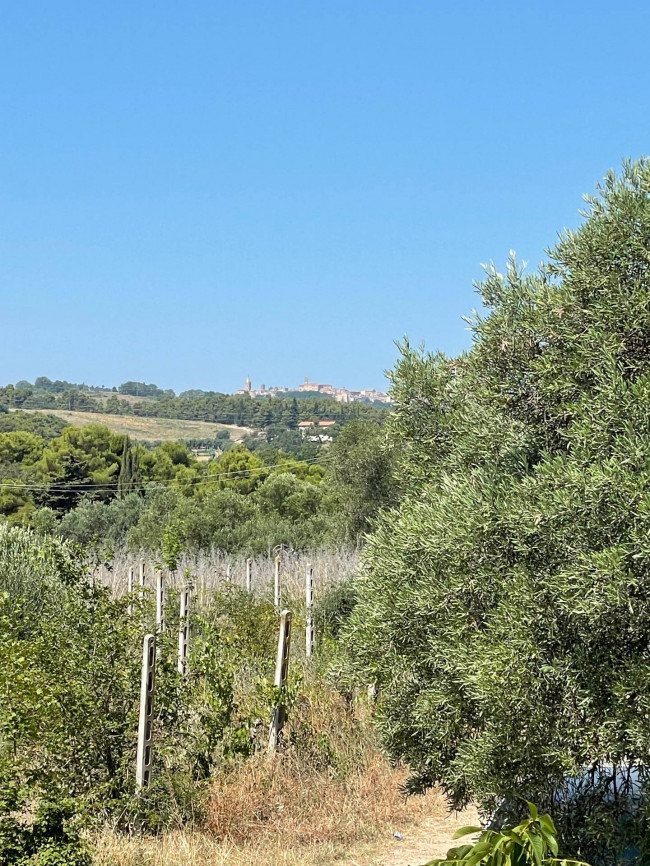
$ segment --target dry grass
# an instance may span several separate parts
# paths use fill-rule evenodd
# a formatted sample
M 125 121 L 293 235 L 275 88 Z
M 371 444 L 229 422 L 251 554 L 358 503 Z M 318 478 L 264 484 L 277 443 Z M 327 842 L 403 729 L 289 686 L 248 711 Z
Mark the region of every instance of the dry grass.
M 442 798 L 435 790 L 422 797 L 405 798 L 401 792 L 407 771 L 392 766 L 378 746 L 372 723 L 372 707 L 364 698 L 351 704 L 306 667 L 306 678 L 299 701 L 291 708 L 285 739 L 290 745 L 272 759 L 263 753 L 229 767 L 212 781 L 206 795 L 200 828 L 172 831 L 160 837 L 119 837 L 107 831 L 97 841 L 96 863 L 102 866 L 193 866 L 258 864 L 262 866 L 322 866 L 333 863 L 361 866 L 385 862 L 381 859 L 397 830 L 408 837 L 418 825 L 424 825 L 428 836 L 431 832 L 429 821 L 444 825 L 447 808 Z M 448 823 L 443 832 L 450 838 Z
M 390 767 L 384 758 L 375 755 L 375 761 L 340 782 L 326 773 L 300 773 L 293 761 L 256 760 L 215 786 L 208 805 L 207 829 L 217 838 L 237 846 L 255 843 L 279 846 L 284 849 L 297 849 L 319 845 L 351 847 L 362 842 L 371 842 L 389 828 L 397 829 L 444 806 L 434 794 L 407 799 L 399 791 L 405 780 L 405 772 Z
M 100 424 L 106 426 L 114 433 L 130 435 L 134 440 L 151 441 L 176 441 L 180 439 L 205 439 L 214 438 L 219 430 L 224 429 L 228 430 L 233 441 L 239 441 L 247 434 L 252 432 L 250 428 L 230 425 L 188 420 L 115 415 L 106 413 L 96 413 L 51 409 L 32 409 L 23 411 L 54 415 L 71 425 L 82 427 L 92 424 Z
M 340 846 L 317 846 L 300 850 L 286 849 L 278 845 L 258 845 L 236 846 L 218 841 L 208 834 L 195 831 L 180 831 L 167 834 L 160 839 L 136 840 L 122 840 L 108 834 L 100 838 L 94 862 L 98 866 L 251 866 L 323 866 L 334 863 L 354 863 L 347 859 L 345 850 Z
M 97 840 L 96 862 L 102 866 L 159 866 L 222 864 L 226 866 L 298 864 L 302 866 L 321 866 L 336 862 L 348 864 L 378 862 L 378 845 L 383 848 L 391 841 L 393 831 L 405 831 L 432 817 L 441 820 L 446 813 L 444 802 L 435 792 L 405 800 L 399 790 L 405 778 L 404 771 L 390 767 L 385 759 L 377 755 L 371 764 L 342 783 L 324 774 L 296 775 L 294 762 L 260 759 L 249 762 L 215 784 L 209 801 L 206 827 L 200 830 L 170 832 L 159 838 L 118 837 L 107 832 Z

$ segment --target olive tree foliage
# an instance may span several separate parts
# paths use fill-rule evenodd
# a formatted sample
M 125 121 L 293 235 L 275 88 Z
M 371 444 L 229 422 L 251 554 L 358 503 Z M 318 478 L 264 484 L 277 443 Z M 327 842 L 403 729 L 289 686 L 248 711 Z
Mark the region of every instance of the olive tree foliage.
M 328 458 L 328 472 L 326 487 L 330 493 L 333 513 L 331 534 L 340 539 L 357 542 L 371 527 L 380 510 L 392 507 L 398 499 L 398 487 L 394 470 L 397 449 L 387 442 L 384 429 L 372 421 L 358 420 L 347 424 L 332 445 Z
M 477 799 L 486 812 L 520 812 L 521 797 L 540 803 L 554 815 L 571 852 L 601 863 L 628 843 L 647 847 L 645 794 L 650 766 L 650 162 L 626 163 L 620 176 L 610 174 L 588 205 L 581 228 L 561 234 L 547 265 L 527 275 L 512 258 L 504 275 L 490 267 L 480 290 L 487 312 L 473 320 L 474 347 L 456 361 L 405 345 L 392 377 L 396 409 L 391 434 L 400 444 L 401 505 L 383 515 L 366 548 L 364 576 L 347 638 L 360 677 L 379 686 L 378 715 L 388 747 L 412 766 L 412 789 L 440 783 L 455 807 Z

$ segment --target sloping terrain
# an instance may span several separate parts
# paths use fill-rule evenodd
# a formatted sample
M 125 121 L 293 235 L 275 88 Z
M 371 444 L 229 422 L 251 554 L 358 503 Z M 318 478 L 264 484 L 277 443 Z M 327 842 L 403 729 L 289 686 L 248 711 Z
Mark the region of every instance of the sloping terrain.
M 115 433 L 126 434 L 137 440 L 152 441 L 173 441 L 181 439 L 205 439 L 214 438 L 219 430 L 227 429 L 233 441 L 239 441 L 248 433 L 252 432 L 251 428 L 192 420 L 188 420 L 115 415 L 106 413 L 96 413 L 51 409 L 33 409 L 23 411 L 57 416 L 71 425 L 82 427 L 92 424 L 102 424 Z

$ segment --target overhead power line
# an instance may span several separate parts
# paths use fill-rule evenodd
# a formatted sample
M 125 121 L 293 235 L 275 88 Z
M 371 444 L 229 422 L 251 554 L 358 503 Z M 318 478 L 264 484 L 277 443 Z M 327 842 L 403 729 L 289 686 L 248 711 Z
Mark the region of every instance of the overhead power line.
M 283 469 L 284 463 L 269 466 L 257 467 L 227 472 L 219 472 L 198 478 L 185 481 L 176 479 L 165 479 L 130 483 L 131 490 L 141 489 L 145 491 L 198 485 L 219 484 L 223 479 L 253 477 L 259 474 L 270 473 L 274 470 Z M 110 491 L 117 488 L 117 477 L 115 481 L 87 484 L 80 482 L 54 482 L 50 484 L 34 484 L 27 482 L 7 482 L 0 480 L 0 488 L 24 490 L 43 490 L 48 491 L 85 492 L 93 490 L 102 491 Z M 326 466 L 332 457 L 323 459 L 315 458 L 308 460 L 294 460 L 293 463 L 308 466 L 322 465 Z

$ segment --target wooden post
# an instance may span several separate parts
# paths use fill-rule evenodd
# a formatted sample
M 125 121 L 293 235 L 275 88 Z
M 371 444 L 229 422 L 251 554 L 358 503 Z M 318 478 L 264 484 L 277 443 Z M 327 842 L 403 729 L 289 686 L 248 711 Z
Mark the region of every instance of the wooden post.
M 164 590 L 164 578 L 162 570 L 161 571 L 156 572 L 156 631 L 158 634 L 165 631 L 164 612 L 164 601 L 165 597 Z
M 127 613 L 130 617 L 133 612 L 132 596 L 134 587 L 134 571 L 133 567 L 129 567 L 128 573 L 127 584 L 127 593 L 129 597 L 129 602 L 127 608 Z
M 229 584 L 231 581 L 231 565 L 232 564 L 228 563 L 226 569 L 226 580 Z
M 189 642 L 189 620 L 190 598 L 190 587 L 185 587 L 180 594 L 180 614 L 178 644 L 178 672 L 183 678 L 187 673 L 187 661 Z
M 152 733 L 155 687 L 156 637 L 152 634 L 144 635 L 143 648 L 141 686 L 138 733 L 136 767 L 136 784 L 137 788 L 147 787 L 150 781 L 153 755 Z
M 282 690 L 286 683 L 288 670 L 291 628 L 291 612 L 287 608 L 281 612 L 274 684 L 278 690 Z M 275 752 L 281 737 L 286 715 L 282 694 L 280 692 L 277 705 L 273 708 L 270 726 L 268 749 L 270 753 Z
M 275 557 L 274 580 L 274 605 L 277 610 L 279 610 L 281 605 L 281 596 L 280 573 L 280 569 L 281 559 L 279 555 Z
M 305 590 L 306 612 L 306 657 L 309 658 L 313 655 L 315 644 L 315 633 L 313 616 L 314 600 L 314 589 L 313 566 L 309 564 L 306 570 Z
M 246 562 L 246 591 L 251 594 L 252 588 L 252 570 L 253 560 L 249 557 Z

